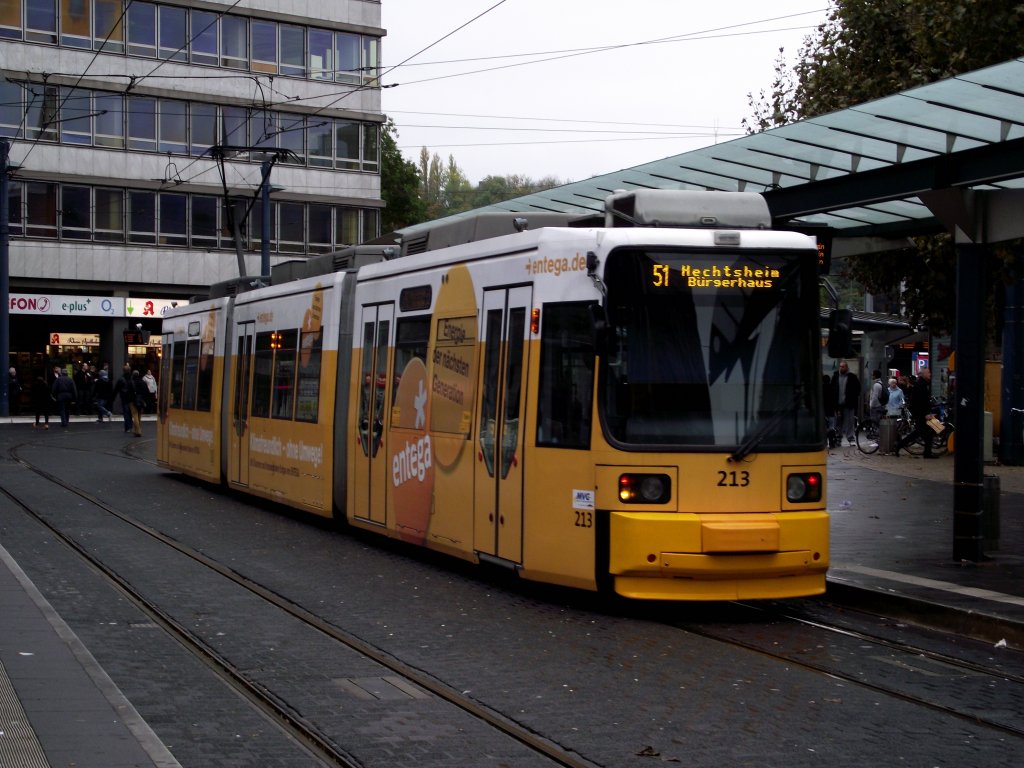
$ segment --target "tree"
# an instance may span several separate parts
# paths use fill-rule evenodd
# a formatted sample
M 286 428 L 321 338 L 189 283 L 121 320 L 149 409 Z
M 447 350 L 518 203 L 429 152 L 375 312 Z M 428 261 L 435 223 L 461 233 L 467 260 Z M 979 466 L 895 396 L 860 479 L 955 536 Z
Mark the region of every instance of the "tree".
M 754 116 L 743 124 L 753 132 L 820 115 L 968 71 L 1015 58 L 1024 52 L 1024 7 L 1013 0 L 833 0 L 826 22 L 804 41 L 796 64 L 789 71 L 781 52 L 776 64 L 775 78 L 768 94 L 748 95 Z M 896 292 L 904 285 L 904 301 L 912 320 L 926 319 L 935 332 L 952 328 L 954 250 L 948 236 L 915 239 L 917 246 L 891 258 L 872 256 L 850 257 L 849 274 L 873 292 Z
M 420 180 L 416 165 L 402 156 L 397 144 L 397 131 L 393 121 L 389 118 L 381 129 L 381 196 L 386 205 L 382 215 L 382 231 L 386 233 L 426 220 L 425 209 L 420 193 Z

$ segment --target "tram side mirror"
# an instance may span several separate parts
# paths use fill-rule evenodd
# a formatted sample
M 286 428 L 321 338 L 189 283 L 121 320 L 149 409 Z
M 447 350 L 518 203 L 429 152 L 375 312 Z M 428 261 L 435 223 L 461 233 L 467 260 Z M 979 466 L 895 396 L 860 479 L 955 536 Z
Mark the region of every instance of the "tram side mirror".
M 829 356 L 833 358 L 845 358 L 853 355 L 852 344 L 852 324 L 853 318 L 851 310 L 838 309 L 831 312 L 829 326 L 828 351 Z

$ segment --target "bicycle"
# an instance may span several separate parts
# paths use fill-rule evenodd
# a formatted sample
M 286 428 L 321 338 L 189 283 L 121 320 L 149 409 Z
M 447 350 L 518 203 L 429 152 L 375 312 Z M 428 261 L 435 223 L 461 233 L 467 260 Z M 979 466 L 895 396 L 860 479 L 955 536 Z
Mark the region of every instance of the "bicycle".
M 858 449 L 866 455 L 874 454 L 879 448 L 879 443 L 881 424 L 878 420 L 869 418 L 858 422 L 855 436 Z M 910 434 L 914 430 L 913 422 L 905 406 L 901 411 L 901 415 L 895 419 L 895 437 L 897 444 Z M 916 439 L 903 448 L 914 455 L 920 455 L 925 450 L 922 440 Z

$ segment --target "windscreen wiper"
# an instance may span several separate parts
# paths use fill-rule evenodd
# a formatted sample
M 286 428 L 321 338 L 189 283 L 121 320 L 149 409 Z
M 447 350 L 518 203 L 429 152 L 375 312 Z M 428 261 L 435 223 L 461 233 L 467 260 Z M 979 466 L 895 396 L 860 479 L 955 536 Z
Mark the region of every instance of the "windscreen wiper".
M 781 422 L 783 418 L 791 414 L 793 409 L 796 408 L 803 396 L 802 387 L 797 387 L 792 400 L 786 408 L 777 410 L 770 418 L 762 421 L 748 434 L 740 445 L 729 457 L 729 461 L 733 463 L 741 461 L 753 451 Z

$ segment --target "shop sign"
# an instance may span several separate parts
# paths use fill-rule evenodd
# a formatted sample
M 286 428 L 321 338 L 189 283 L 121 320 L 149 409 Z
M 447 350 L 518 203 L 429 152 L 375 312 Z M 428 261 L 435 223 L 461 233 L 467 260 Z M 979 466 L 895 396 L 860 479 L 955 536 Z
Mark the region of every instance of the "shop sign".
M 9 301 L 9 310 L 11 314 L 82 316 L 96 316 L 123 317 L 125 313 L 125 299 L 115 297 L 33 294 L 12 294 Z
M 83 346 L 92 347 L 100 345 L 100 334 L 54 332 L 49 334 L 49 344 L 52 346 Z
M 189 301 L 143 298 L 134 297 L 125 299 L 125 316 L 130 317 L 144 318 L 149 317 L 162 317 L 174 307 L 187 305 Z

